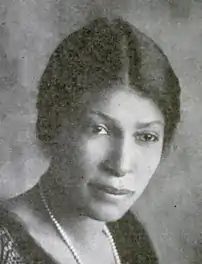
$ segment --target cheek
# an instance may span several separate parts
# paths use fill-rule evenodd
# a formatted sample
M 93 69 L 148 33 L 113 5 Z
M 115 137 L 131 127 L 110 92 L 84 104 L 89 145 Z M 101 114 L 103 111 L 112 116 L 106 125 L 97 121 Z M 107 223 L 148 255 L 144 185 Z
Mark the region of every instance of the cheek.
M 152 151 L 152 154 L 148 153 L 148 155 L 146 157 L 147 162 L 145 163 L 147 164 L 146 169 L 148 171 L 148 175 L 150 175 L 150 177 L 154 174 L 160 162 L 161 158 L 161 151 L 158 151 L 153 153 Z
M 82 152 L 84 157 L 85 162 L 86 162 L 89 164 L 95 165 L 98 164 L 104 160 L 105 160 L 109 152 L 110 148 L 110 143 L 107 137 L 101 137 L 97 138 L 85 139 L 83 141 L 84 143 L 82 148 Z
M 138 178 L 137 180 L 142 187 L 143 188 L 145 188 L 150 180 L 154 174 L 160 162 L 161 158 L 162 148 L 159 146 L 155 147 L 157 148 L 146 149 L 143 151 L 140 157 L 138 169 Z

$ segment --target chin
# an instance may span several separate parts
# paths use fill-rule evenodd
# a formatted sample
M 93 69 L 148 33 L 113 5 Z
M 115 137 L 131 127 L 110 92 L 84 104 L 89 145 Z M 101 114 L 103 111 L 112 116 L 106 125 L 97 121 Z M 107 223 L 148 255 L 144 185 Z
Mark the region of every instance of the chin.
M 123 217 L 124 215 L 130 208 L 128 208 L 124 210 L 116 207 L 110 206 L 107 209 L 106 205 L 104 208 L 89 208 L 88 213 L 87 213 L 89 217 L 95 220 L 106 222 L 113 222 L 117 221 Z
M 101 197 L 96 197 L 92 199 L 92 196 L 88 197 L 88 199 L 80 199 L 82 200 L 82 204 L 80 204 L 81 211 L 83 211 L 83 214 L 88 217 L 92 219 L 104 222 L 113 222 L 117 221 L 122 218 L 125 214 L 131 208 L 133 204 L 137 199 L 137 194 L 135 194 L 128 199 L 124 199 L 119 201 L 116 201 Z

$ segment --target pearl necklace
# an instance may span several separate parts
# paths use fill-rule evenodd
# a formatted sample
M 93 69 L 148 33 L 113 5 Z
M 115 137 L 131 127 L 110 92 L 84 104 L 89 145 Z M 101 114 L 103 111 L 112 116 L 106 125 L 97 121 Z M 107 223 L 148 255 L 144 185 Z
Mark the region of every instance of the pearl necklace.
M 40 189 L 40 193 L 41 199 L 44 205 L 44 206 L 48 213 L 50 218 L 55 226 L 60 235 L 64 242 L 65 243 L 72 254 L 77 264 L 83 264 L 83 263 L 80 258 L 72 244 L 66 233 L 62 227 L 56 219 L 50 209 L 45 198 L 45 196 L 43 192 L 41 184 L 39 184 Z M 115 261 L 116 264 L 121 264 L 121 262 L 116 246 L 112 235 L 109 230 L 107 226 L 105 224 L 103 231 L 105 235 L 106 235 L 111 246 Z

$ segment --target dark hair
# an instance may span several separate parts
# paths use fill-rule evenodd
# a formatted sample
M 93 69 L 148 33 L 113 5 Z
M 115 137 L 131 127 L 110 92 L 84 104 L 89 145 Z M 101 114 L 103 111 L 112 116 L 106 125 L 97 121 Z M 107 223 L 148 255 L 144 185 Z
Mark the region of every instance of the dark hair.
M 105 88 L 109 88 L 114 82 L 123 82 L 127 79 L 127 85 L 144 96 L 153 100 L 162 112 L 165 120 L 165 133 L 164 146 L 169 144 L 172 138 L 177 125 L 180 119 L 180 89 L 179 82 L 167 58 L 159 47 L 149 38 L 129 23 L 120 18 L 115 19 L 110 21 L 105 18 L 99 18 L 75 32 L 71 34 L 61 42 L 52 55 L 42 76 L 39 85 L 39 90 L 37 103 L 38 117 L 36 127 L 37 136 L 43 143 L 50 144 L 57 132 L 57 129 L 60 125 L 60 117 L 61 112 L 68 112 L 72 106 L 85 91 L 92 91 L 96 89 L 101 91 Z

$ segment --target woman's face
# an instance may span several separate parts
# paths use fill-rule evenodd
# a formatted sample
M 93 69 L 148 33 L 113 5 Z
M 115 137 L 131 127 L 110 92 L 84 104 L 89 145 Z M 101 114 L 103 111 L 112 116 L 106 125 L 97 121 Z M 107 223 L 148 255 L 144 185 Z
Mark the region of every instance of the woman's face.
M 80 105 L 81 112 L 77 111 L 77 117 L 70 117 L 63 118 L 61 130 L 57 138 L 57 147 L 55 150 L 52 165 L 56 171 L 56 177 L 57 183 L 65 192 L 67 196 L 67 206 L 81 210 L 86 216 L 103 221 L 113 221 L 122 217 L 130 208 L 144 190 L 155 171 L 160 161 L 162 152 L 164 132 L 164 119 L 162 114 L 155 104 L 150 100 L 139 96 L 133 91 L 126 87 L 117 86 L 98 96 L 92 95 L 87 96 Z

